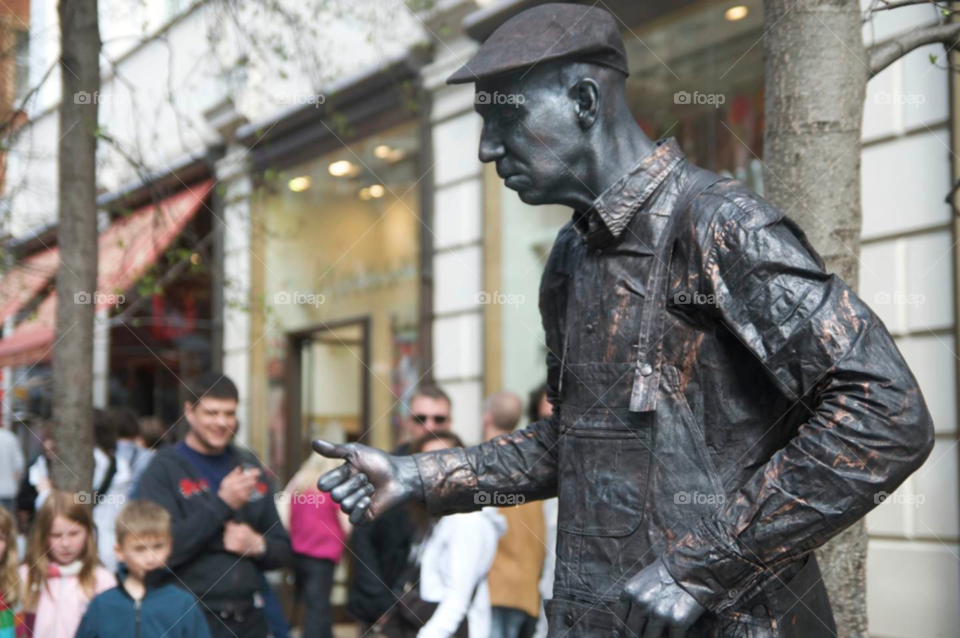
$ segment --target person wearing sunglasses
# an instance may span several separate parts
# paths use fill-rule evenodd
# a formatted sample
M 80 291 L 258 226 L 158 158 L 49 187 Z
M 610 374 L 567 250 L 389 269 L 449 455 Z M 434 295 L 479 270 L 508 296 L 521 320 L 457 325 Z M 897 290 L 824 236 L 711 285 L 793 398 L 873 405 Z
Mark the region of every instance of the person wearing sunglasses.
M 451 430 L 451 401 L 444 391 L 436 386 L 425 386 L 417 391 L 410 401 L 410 410 L 407 420 L 407 441 L 413 441 L 430 432 Z
M 350 541 L 350 549 L 354 559 L 354 578 L 349 590 L 346 610 L 358 623 L 361 635 L 367 634 L 368 630 L 379 621 L 387 611 L 396 605 L 397 599 L 392 590 L 399 585 L 406 572 L 410 551 L 417 528 L 407 508 L 400 508 L 371 524 L 355 528 Z M 409 411 L 404 421 L 405 441 L 395 448 L 393 455 L 409 455 L 411 443 L 431 432 L 449 431 L 452 424 L 451 414 L 452 404 L 448 395 L 438 386 L 426 385 L 418 388 L 408 403 Z

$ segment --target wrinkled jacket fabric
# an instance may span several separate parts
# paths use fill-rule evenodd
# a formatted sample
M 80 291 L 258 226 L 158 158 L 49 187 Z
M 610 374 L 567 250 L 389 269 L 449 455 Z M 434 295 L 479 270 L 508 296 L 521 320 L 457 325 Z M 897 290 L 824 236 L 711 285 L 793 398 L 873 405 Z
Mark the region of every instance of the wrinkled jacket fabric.
M 611 612 L 626 581 L 659 556 L 682 588 L 708 609 L 690 635 L 830 636 L 833 619 L 812 551 L 867 513 L 924 461 L 933 445 L 933 424 L 917 383 L 883 323 L 836 275 L 830 275 L 796 223 L 735 180 L 710 181 L 703 192 L 687 193 L 699 170 L 687 162 L 673 139 L 660 144 L 629 173 L 560 231 L 542 276 L 540 306 L 547 346 L 548 395 L 555 408 L 553 417 L 473 448 L 440 451 L 416 456 L 430 512 L 441 514 L 478 509 L 476 493 L 523 494 L 528 500 L 560 496 L 555 599 L 546 603 L 552 635 L 607 635 L 618 630 Z M 663 288 L 649 290 L 658 261 L 663 264 Z M 677 215 L 671 242 L 663 234 L 672 215 Z

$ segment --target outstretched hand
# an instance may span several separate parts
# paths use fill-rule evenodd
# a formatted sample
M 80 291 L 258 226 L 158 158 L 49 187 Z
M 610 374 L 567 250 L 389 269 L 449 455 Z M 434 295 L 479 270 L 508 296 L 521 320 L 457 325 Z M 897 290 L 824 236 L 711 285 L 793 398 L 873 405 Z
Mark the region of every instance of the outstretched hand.
M 354 524 L 370 522 L 399 506 L 416 498 L 422 498 L 422 484 L 413 457 L 392 456 L 380 450 L 360 444 L 334 444 L 317 438 L 312 445 L 314 451 L 328 458 L 346 460 L 344 464 L 324 474 L 318 481 L 318 487 L 321 491 L 330 493 L 334 501 L 340 504 L 342 510 L 350 515 L 350 521 Z
M 663 564 L 659 558 L 628 581 L 621 594 L 616 616 L 628 627 L 628 635 L 646 638 L 660 638 L 664 636 L 671 638 L 683 638 L 696 621 L 706 610 L 701 604 L 682 588 L 678 584 Z

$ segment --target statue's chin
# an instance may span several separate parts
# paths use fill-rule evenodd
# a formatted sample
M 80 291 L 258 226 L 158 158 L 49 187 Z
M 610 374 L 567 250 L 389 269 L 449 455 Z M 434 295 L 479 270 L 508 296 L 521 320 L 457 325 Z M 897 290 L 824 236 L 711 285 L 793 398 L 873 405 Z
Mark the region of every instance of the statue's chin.
M 529 205 L 539 205 L 543 203 L 543 198 L 539 196 L 539 194 L 533 191 L 527 189 L 521 190 L 517 189 L 517 193 L 521 201 Z

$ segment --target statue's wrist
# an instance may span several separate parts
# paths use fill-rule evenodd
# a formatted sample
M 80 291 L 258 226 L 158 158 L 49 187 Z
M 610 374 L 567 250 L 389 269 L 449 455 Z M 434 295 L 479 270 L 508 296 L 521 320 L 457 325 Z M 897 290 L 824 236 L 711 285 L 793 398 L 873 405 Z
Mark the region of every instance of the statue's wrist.
M 400 456 L 394 458 L 398 471 L 400 482 L 403 486 L 404 500 L 407 502 L 416 501 L 421 503 L 425 502 L 424 486 L 414 456 Z

